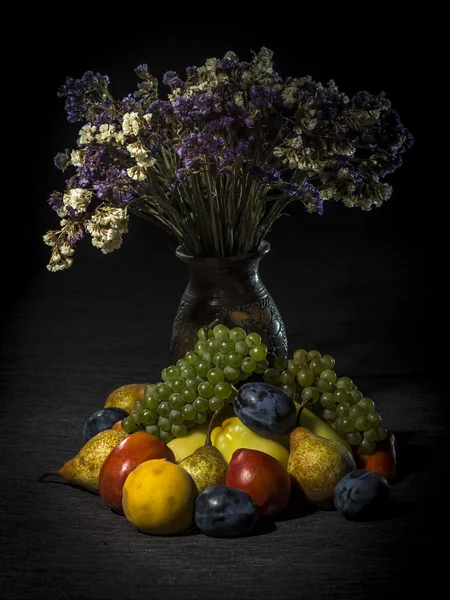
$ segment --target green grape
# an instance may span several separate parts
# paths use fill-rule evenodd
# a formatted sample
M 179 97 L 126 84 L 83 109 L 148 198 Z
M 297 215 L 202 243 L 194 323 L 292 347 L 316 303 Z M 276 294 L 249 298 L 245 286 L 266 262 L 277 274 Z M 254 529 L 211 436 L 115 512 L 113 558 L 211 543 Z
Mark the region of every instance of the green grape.
M 347 391 L 343 389 L 336 389 L 333 394 L 335 399 L 338 403 L 348 402 L 349 395 Z
M 321 358 L 321 354 L 319 351 L 315 350 L 312 350 L 307 353 L 307 357 L 308 361 L 311 361 L 316 358 Z
M 245 340 L 247 335 L 247 334 L 243 328 L 238 327 L 234 327 L 234 328 L 230 330 L 229 336 L 230 340 L 234 343 Z
M 273 368 L 269 368 L 264 372 L 263 377 L 264 382 L 273 385 L 277 385 L 280 381 L 280 374 L 278 370 Z
M 227 356 L 227 364 L 232 367 L 236 368 L 236 369 L 240 367 L 241 364 L 243 359 L 242 355 L 237 352 L 233 351 L 234 352 L 230 352 Z
M 202 361 L 206 361 L 211 364 L 212 364 L 213 359 L 213 355 L 212 353 L 208 351 L 204 351 L 201 356 Z
M 246 381 L 252 375 L 251 373 L 247 373 L 240 369 L 239 378 L 240 381 Z
M 364 440 L 366 440 L 370 442 L 373 442 L 377 441 L 377 430 L 374 428 L 372 428 L 364 432 Z
M 373 411 L 375 407 L 373 400 L 369 398 L 365 397 L 359 401 L 358 405 L 363 407 L 369 413 Z
M 197 424 L 201 424 L 205 423 L 207 419 L 207 415 L 206 412 L 197 412 L 196 414 L 195 421 Z
M 228 327 L 222 324 L 218 324 L 213 328 L 213 332 L 216 339 L 219 341 L 228 340 L 230 331 Z
M 214 412 L 216 411 L 220 411 L 224 406 L 224 400 L 219 398 L 215 396 L 213 396 L 209 401 L 209 409 Z
M 267 354 L 267 346 L 263 344 L 262 344 L 258 346 L 253 346 L 249 351 L 249 356 L 258 362 L 263 360 L 266 358 Z
M 241 367 L 242 371 L 243 371 L 250 374 L 254 372 L 256 368 L 257 364 L 253 359 L 249 357 L 245 357 L 243 360 Z
M 325 379 L 329 381 L 331 384 L 335 384 L 337 380 L 337 376 L 334 370 L 330 369 L 325 369 L 325 370 L 321 372 L 320 377 Z
M 282 383 L 293 383 L 295 379 L 295 375 L 290 371 L 288 370 L 286 370 L 282 372 L 280 376 L 280 379 Z
M 187 380 L 186 379 L 186 384 L 187 388 L 192 389 L 196 392 L 198 388 L 200 381 L 196 378 L 192 378 Z
M 336 413 L 333 411 L 326 409 L 322 412 L 323 419 L 328 422 L 334 422 L 336 419 Z
M 326 368 L 325 364 L 322 362 L 320 358 L 315 358 L 309 362 L 309 369 L 316 375 L 320 375 Z
M 171 423 L 169 419 L 166 417 L 159 416 L 157 424 L 161 431 L 169 431 L 171 427 Z
M 185 379 L 184 379 L 180 377 L 172 381 L 172 390 L 175 392 L 181 392 L 186 386 Z
M 178 367 L 171 365 L 173 366 L 171 366 L 167 368 L 167 372 L 168 380 L 171 381 L 175 379 L 180 377 L 180 370 Z
M 225 340 L 221 342 L 220 341 L 219 347 L 221 352 L 227 355 L 231 352 L 234 351 L 234 343 L 230 340 Z
M 207 348 L 206 343 L 205 341 L 199 341 L 195 344 L 194 349 L 194 351 L 200 356 L 205 352 Z
M 214 355 L 213 360 L 214 365 L 219 368 L 222 369 L 227 365 L 227 354 L 226 356 L 223 352 L 219 352 Z
M 327 380 L 323 378 L 318 377 L 315 381 L 315 386 L 317 390 L 321 393 L 326 393 L 330 391 L 332 386 L 332 384 Z
M 366 416 L 366 412 L 361 406 L 357 405 L 352 405 L 350 408 L 349 412 L 349 416 L 355 419 L 356 419 L 361 416 Z
M 323 355 L 322 357 L 321 355 L 321 360 L 325 365 L 327 369 L 333 369 L 335 365 L 335 359 L 330 355 Z
M 184 403 L 192 403 L 195 399 L 197 397 L 196 390 L 193 389 L 189 387 L 186 387 L 181 393 L 181 399 L 182 397 Z
M 162 441 L 167 444 L 174 439 L 174 437 L 170 431 L 160 431 L 160 435 L 159 436 L 161 440 Z
M 366 431 L 371 428 L 371 424 L 369 420 L 366 416 L 361 416 L 356 419 L 356 428 L 361 431 Z
M 320 396 L 319 392 L 314 387 L 310 386 L 308 386 L 303 389 L 301 393 L 301 397 L 303 401 L 309 400 L 310 401 L 314 403 L 314 402 L 319 401 L 318 400 Z
M 192 366 L 194 366 L 200 359 L 199 355 L 195 352 L 194 351 L 190 351 L 186 353 L 185 358 L 187 365 Z
M 220 369 L 216 368 L 212 368 L 208 371 L 207 376 L 207 378 L 210 384 L 215 385 L 223 381 L 224 381 L 225 377 L 223 371 Z
M 199 395 L 193 403 L 193 406 L 194 410 L 198 413 L 203 413 L 207 411 L 208 409 L 208 401 L 204 398 L 200 396 Z
M 150 396 L 144 399 L 144 407 L 147 409 L 153 410 L 157 408 L 159 401 L 156 397 L 157 396 Z
M 278 355 L 275 361 L 274 367 L 280 372 L 281 372 L 286 369 L 288 362 L 287 358 L 282 355 Z
M 185 367 L 181 368 L 180 373 L 182 379 L 185 380 L 196 376 L 196 372 L 194 367 L 190 365 L 186 365 Z M 175 380 L 173 381 L 179 381 L 177 380 L 179 379 Z M 184 385 L 184 380 L 183 382 Z
M 352 432 L 355 428 L 355 421 L 349 417 L 340 417 L 336 420 L 335 427 L 338 432 L 338 433 L 343 434 Z
M 198 330 L 197 335 L 197 337 L 199 341 L 206 341 L 207 337 L 206 336 L 206 332 L 204 327 L 202 327 Z
M 158 416 L 156 410 L 144 409 L 141 413 L 141 420 L 140 418 L 141 423 L 145 426 L 152 425 L 156 423 Z
M 218 397 L 219 399 L 224 400 L 228 399 L 232 393 L 232 389 L 229 383 L 224 381 L 215 385 L 214 390 L 214 395 Z
M 329 410 L 334 409 L 335 405 L 336 404 L 334 399 L 333 394 L 329 393 L 325 392 L 327 393 L 323 393 L 320 399 L 320 403 L 322 407 Z
M 225 376 L 228 380 L 233 382 L 234 381 L 238 380 L 240 372 L 239 370 L 235 368 L 228 365 L 223 369 L 223 371 Z
M 339 403 L 335 410 L 338 417 L 342 417 L 349 416 L 349 413 L 351 406 L 348 402 Z
M 363 397 L 360 391 L 354 388 L 354 389 L 351 390 L 350 393 L 351 400 L 348 400 L 354 404 L 357 404 L 362 398 Z
M 208 399 L 212 397 L 214 394 L 214 388 L 212 384 L 207 381 L 200 383 L 199 387 L 198 388 L 198 394 L 204 398 Z
M 359 446 L 360 453 L 364 455 L 370 454 L 375 450 L 376 446 L 375 442 L 364 439 Z
M 380 425 L 382 420 L 380 416 L 377 412 L 373 411 L 368 414 L 368 418 L 371 423 L 372 427 L 376 428 Z
M 181 413 L 182 417 L 188 421 L 193 421 L 195 418 L 196 412 L 192 405 L 190 404 L 185 404 L 181 409 Z
M 244 341 L 237 341 L 234 350 L 243 356 L 246 356 L 249 352 L 249 348 L 248 344 Z
M 194 367 L 197 374 L 198 375 L 202 377 L 206 377 L 207 373 L 211 367 L 211 363 L 207 361 L 203 360 L 200 360 Z
M 180 358 L 176 363 L 176 366 L 181 370 L 183 367 L 187 366 L 187 363 L 185 359 L 184 358 Z
M 259 346 L 261 343 L 261 337 L 258 333 L 254 332 L 251 332 L 246 336 L 245 340 L 250 348 L 254 346 Z
M 267 359 L 264 359 L 260 361 L 256 361 L 255 373 L 258 374 L 262 374 L 267 370 L 269 366 L 269 361 L 268 363 Z
M 313 384 L 315 380 L 314 375 L 309 369 L 303 368 L 299 371 L 299 372 L 296 377 L 297 382 L 302 386 L 304 387 L 308 387 L 312 385 Z
M 166 384 L 168 383 L 158 383 L 156 387 L 156 394 L 158 398 L 160 401 L 167 400 L 171 394 L 172 392 L 171 388 Z
M 308 358 L 308 353 L 303 349 L 296 349 L 293 355 L 293 359 L 296 364 L 301 367 L 305 365 L 306 365 Z
M 349 392 L 353 389 L 353 383 L 351 379 L 347 377 L 340 377 L 336 383 L 336 387 L 339 389 L 343 389 Z
M 163 417 L 168 417 L 169 413 L 170 413 L 171 407 L 168 401 L 162 401 L 164 402 L 160 402 L 157 408 L 157 414 Z
M 345 438 L 348 443 L 353 446 L 357 446 L 358 445 L 362 442 L 363 438 L 360 432 L 358 431 L 354 431 L 349 433 L 345 434 Z
M 169 420 L 171 421 L 172 425 L 179 425 L 183 423 L 184 419 L 180 411 L 178 410 L 172 410 L 169 415 Z
M 145 387 L 144 394 L 144 400 L 149 397 L 154 397 L 156 393 L 156 385 L 154 384 L 149 384 Z
M 130 414 L 129 416 L 133 419 L 137 426 L 140 426 L 140 411 L 136 410 L 133 410 Z
M 184 404 L 185 402 L 180 393 L 174 393 L 169 397 L 168 401 L 171 407 L 176 410 L 180 410 Z
M 136 401 L 134 406 L 134 410 L 139 411 L 140 411 L 144 408 L 144 404 L 143 401 L 137 400 L 139 401 Z
M 167 369 L 166 367 L 161 373 L 161 377 L 164 383 L 165 382 L 168 380 Z
M 383 427 L 379 427 L 376 429 L 377 433 L 377 439 L 376 441 L 380 442 L 385 440 L 387 438 L 388 434 L 387 430 Z M 122 428 L 123 426 L 123 420 L 122 422 Z
M 281 384 L 279 387 L 293 399 L 295 396 L 296 390 L 294 385 L 292 384 Z
M 158 426 L 156 425 L 150 425 L 145 428 L 145 430 L 146 432 L 156 437 L 159 437 L 160 435 L 160 430 Z M 122 428 L 123 426 L 123 421 L 122 423 Z
M 192 420 L 184 422 L 186 427 L 188 431 L 189 430 L 196 426 L 197 424 L 194 417 L 194 419 Z
M 217 339 L 213 338 L 206 342 L 206 350 L 211 353 L 212 357 L 213 356 L 219 351 L 219 342 Z
M 171 432 L 174 437 L 184 437 L 187 433 L 187 427 L 183 424 L 173 424 L 171 428 Z
M 131 433 L 135 431 L 136 427 L 136 422 L 133 417 L 129 415 L 122 420 L 121 425 L 122 429 L 128 433 Z
M 300 369 L 300 367 L 293 359 L 289 359 L 287 365 L 287 370 L 290 372 L 295 376 L 296 376 Z

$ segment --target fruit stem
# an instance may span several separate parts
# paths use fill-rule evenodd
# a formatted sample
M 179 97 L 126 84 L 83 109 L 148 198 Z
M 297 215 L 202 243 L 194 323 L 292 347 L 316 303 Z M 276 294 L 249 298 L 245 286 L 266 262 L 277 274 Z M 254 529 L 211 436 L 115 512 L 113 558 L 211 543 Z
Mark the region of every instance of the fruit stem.
M 239 392 L 239 389 L 237 388 L 233 385 L 229 386 L 231 387 L 231 389 L 237 393 Z
M 208 339 L 208 334 L 209 330 L 213 329 L 215 325 L 219 324 L 220 322 L 221 321 L 217 318 L 208 325 L 203 327 L 205 333 L 205 337 L 207 341 Z
M 295 428 L 300 427 L 300 421 L 301 415 L 305 406 L 310 402 L 310 399 L 309 398 L 305 400 L 304 399 L 300 406 L 299 410 L 297 414 L 296 423 Z
M 213 428 L 212 425 L 216 418 L 219 413 L 223 411 L 219 410 L 214 412 L 211 418 L 208 429 L 207 435 L 206 437 L 204 446 L 212 446 L 211 439 L 211 433 Z
M 40 482 L 41 481 L 45 478 L 49 476 L 56 476 L 61 477 L 61 475 L 57 472 L 48 472 L 44 473 L 38 477 L 38 481 Z

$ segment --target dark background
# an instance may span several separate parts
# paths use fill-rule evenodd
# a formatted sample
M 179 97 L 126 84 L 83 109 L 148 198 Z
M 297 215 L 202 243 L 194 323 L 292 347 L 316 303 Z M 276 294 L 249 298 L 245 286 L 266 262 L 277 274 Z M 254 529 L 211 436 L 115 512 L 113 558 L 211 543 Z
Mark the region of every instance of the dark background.
M 427 57 L 419 42 L 422 31 L 419 21 L 403 22 L 388 14 L 338 21 L 319 13 L 280 20 L 268 14 L 265 25 L 242 21 L 236 11 L 229 24 L 218 16 L 205 25 L 200 18 L 187 22 L 123 7 L 118 14 L 53 15 L 34 27 L 31 14 L 26 28 L 18 28 L 10 52 L 24 51 L 29 59 L 14 63 L 15 90 L 9 100 L 19 113 L 6 112 L 5 122 L 17 143 L 11 161 L 15 174 L 5 195 L 2 228 L 3 307 L 1 377 L 2 405 L 2 536 L 0 571 L 2 597 L 121 598 L 158 597 L 210 598 L 389 597 L 412 586 L 417 589 L 443 577 L 441 546 L 447 526 L 447 419 L 445 337 L 445 222 L 426 167 L 435 115 L 424 109 Z M 187 281 L 187 269 L 174 258 L 176 242 L 145 222 L 134 219 L 120 251 L 104 256 L 85 240 L 76 252 L 73 266 L 68 271 L 52 274 L 45 269 L 49 254 L 40 237 L 50 228 L 58 228 L 58 219 L 45 202 L 52 190 L 63 188 L 64 176 L 53 167 L 54 154 L 75 145 L 79 124 L 69 125 L 56 91 L 68 75 L 79 77 L 88 69 L 110 75 L 112 93 L 118 98 L 135 90 L 134 67 L 145 62 L 159 80 L 167 69 L 178 71 L 233 49 L 243 61 L 263 45 L 272 48 L 280 75 L 310 75 L 324 82 L 332 77 L 349 96 L 362 89 L 376 94 L 383 89 L 416 139 L 402 169 L 390 178 L 395 194 L 383 208 L 366 213 L 329 202 L 322 217 L 309 215 L 293 204 L 267 237 L 273 249 L 261 264 L 261 274 L 285 321 L 291 353 L 296 347 L 317 348 L 336 357 L 338 374 L 351 376 L 363 392 L 374 399 L 387 427 L 396 432 L 399 446 L 399 479 L 393 488 L 394 506 L 384 520 L 373 523 L 348 523 L 336 513 L 317 512 L 302 519 L 285 519 L 261 535 L 239 540 L 215 540 L 198 534 L 169 539 L 143 536 L 105 507 L 97 497 L 66 485 L 35 483 L 38 473 L 60 466 L 80 449 L 82 424 L 114 388 L 125 383 L 158 380 L 160 370 L 171 362 L 168 345 L 173 317 Z

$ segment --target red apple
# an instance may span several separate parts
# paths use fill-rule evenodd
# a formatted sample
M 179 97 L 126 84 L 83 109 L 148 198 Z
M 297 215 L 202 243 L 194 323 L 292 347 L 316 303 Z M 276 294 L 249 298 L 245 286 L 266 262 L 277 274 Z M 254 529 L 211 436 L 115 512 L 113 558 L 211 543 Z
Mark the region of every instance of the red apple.
M 99 478 L 99 491 L 100 495 L 106 504 L 116 512 L 120 514 L 124 514 L 122 504 L 122 494 L 125 481 L 130 472 L 142 463 L 152 459 L 159 459 L 164 458 L 171 462 L 175 462 L 175 457 L 171 449 L 162 441 L 158 438 L 146 432 L 143 431 L 134 433 L 121 442 L 108 456 L 101 468 Z
M 288 472 L 278 460 L 261 451 L 242 448 L 234 451 L 226 473 L 226 485 L 246 492 L 258 506 L 261 515 L 265 517 L 271 517 L 280 513 L 289 503 L 291 487 L 291 481 Z

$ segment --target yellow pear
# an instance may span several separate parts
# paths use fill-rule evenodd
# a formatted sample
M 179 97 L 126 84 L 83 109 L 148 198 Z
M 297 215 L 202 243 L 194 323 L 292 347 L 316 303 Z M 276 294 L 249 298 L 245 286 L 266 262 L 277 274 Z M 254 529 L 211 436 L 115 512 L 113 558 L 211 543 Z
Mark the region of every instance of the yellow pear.
M 105 403 L 104 407 L 114 407 L 121 408 L 130 414 L 133 411 L 136 400 L 144 401 L 144 393 L 147 383 L 142 383 L 140 384 L 127 384 L 117 388 L 110 393 Z
M 98 494 L 98 484 L 100 471 L 103 464 L 110 452 L 121 442 L 128 437 L 127 433 L 116 430 L 111 429 L 102 431 L 91 438 L 81 449 L 77 455 L 65 463 L 58 471 L 45 473 L 39 477 L 39 481 L 49 476 L 57 476 L 61 477 L 69 483 L 76 485 L 90 491 Z

